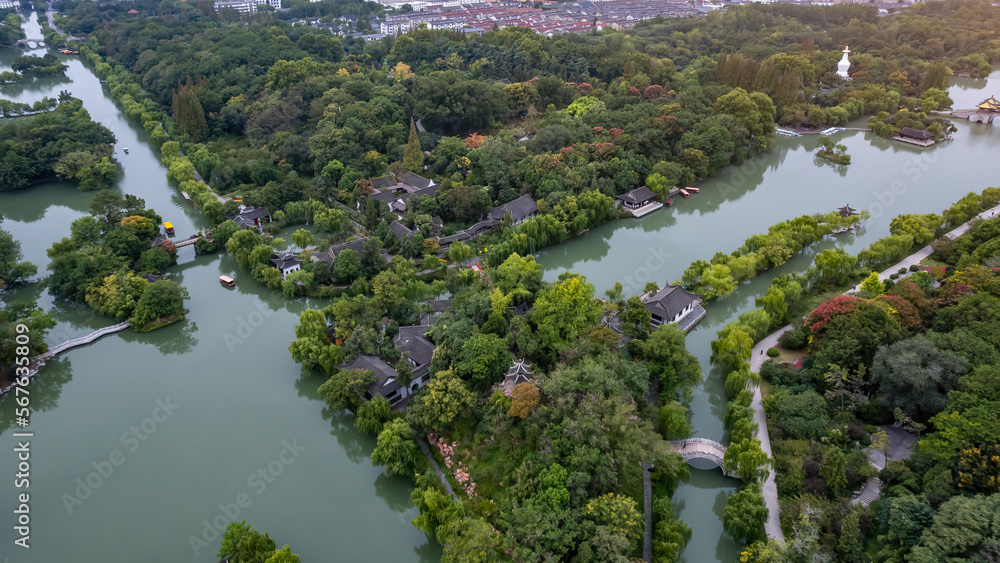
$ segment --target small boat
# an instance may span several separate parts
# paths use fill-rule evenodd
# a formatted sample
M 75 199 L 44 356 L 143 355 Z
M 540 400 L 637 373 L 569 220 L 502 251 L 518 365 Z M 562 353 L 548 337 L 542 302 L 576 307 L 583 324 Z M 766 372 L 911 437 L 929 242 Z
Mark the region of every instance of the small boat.
M 124 148 L 123 150 L 125 155 L 129 154 L 129 152 L 128 148 Z
M 174 233 L 174 228 L 171 222 L 165 222 L 164 225 L 165 230 L 168 235 L 173 235 Z
M 235 287 L 235 280 L 232 278 L 224 275 L 219 277 L 220 284 L 226 287 Z
M 696 193 L 700 193 L 700 188 L 694 187 L 689 187 L 685 188 L 688 192 L 698 194 Z
M 682 189 L 678 192 L 686 199 L 690 197 L 690 196 L 689 192 L 685 189 Z
M 674 202 L 674 200 L 670 198 L 668 198 L 665 203 L 668 207 L 672 206 Z

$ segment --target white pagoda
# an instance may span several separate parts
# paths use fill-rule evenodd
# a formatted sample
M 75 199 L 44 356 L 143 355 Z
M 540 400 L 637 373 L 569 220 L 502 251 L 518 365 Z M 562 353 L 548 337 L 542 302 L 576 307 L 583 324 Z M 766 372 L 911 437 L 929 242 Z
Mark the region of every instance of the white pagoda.
M 846 45 L 843 51 L 843 57 L 838 63 L 837 75 L 844 79 L 849 79 L 848 71 L 850 67 L 850 63 L 848 58 L 850 51 Z

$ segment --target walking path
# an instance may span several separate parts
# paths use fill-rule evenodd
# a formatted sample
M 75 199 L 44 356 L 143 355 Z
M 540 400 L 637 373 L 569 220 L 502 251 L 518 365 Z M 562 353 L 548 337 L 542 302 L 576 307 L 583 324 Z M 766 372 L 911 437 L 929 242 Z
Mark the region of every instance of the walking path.
M 652 499 L 651 486 L 650 465 L 644 461 L 642 464 L 643 473 L 644 493 L 645 523 L 645 531 L 643 547 L 643 559 L 647 562 L 651 562 L 652 550 L 651 542 L 652 528 L 652 516 L 651 505 Z
M 417 442 L 430 464 L 435 473 L 437 474 L 448 494 L 454 498 L 454 500 L 459 501 L 459 499 L 452 488 L 445 475 L 436 462 L 428 446 L 423 439 L 418 436 L 415 436 Z
M 765 525 L 767 535 L 781 544 L 785 542 L 780 522 L 778 497 L 775 480 L 775 470 L 772 468 L 763 484 L 762 490 L 766 506 L 768 510 L 768 519 Z M 761 447 L 768 457 L 772 459 L 772 453 L 767 426 L 767 419 L 762 404 L 762 396 L 759 385 L 754 388 L 754 397 L 751 405 L 754 412 L 754 421 L 758 424 L 757 436 L 761 443 Z M 753 348 L 750 360 L 751 370 L 759 373 L 761 365 L 767 360 L 766 350 L 777 345 L 778 337 L 783 333 L 793 328 L 791 324 L 765 337 Z
M 881 272 L 879 275 L 880 280 L 884 281 L 888 279 L 901 268 L 908 268 L 912 265 L 918 265 L 923 260 L 929 257 L 933 252 L 931 245 L 927 245 L 904 259 L 898 263 Z M 1000 205 L 983 212 L 944 235 L 940 238 L 948 237 L 955 238 L 967 232 L 971 226 L 972 222 L 978 219 L 988 219 L 998 216 L 996 215 L 1000 210 Z M 860 284 L 852 288 L 855 292 L 860 291 Z
M 893 425 L 884 425 L 879 428 L 886 433 L 888 438 L 888 444 L 885 451 L 872 449 L 871 447 L 865 448 L 871 465 L 880 471 L 886 467 L 889 461 L 904 460 L 909 458 L 912 454 L 912 449 L 919 439 L 918 436 Z M 873 477 L 856 493 L 852 496 L 851 505 L 859 504 L 866 506 L 880 497 L 882 483 L 878 477 Z
M 29 378 L 35 376 L 39 371 L 40 367 L 44 365 L 46 361 L 57 354 L 72 348 L 88 344 L 96 340 L 105 335 L 121 331 L 129 327 L 129 321 L 101 328 L 87 335 L 66 341 L 60 344 L 51 347 L 45 352 L 34 358 L 34 366 L 28 373 Z M 15 387 L 16 383 L 12 383 L 6 387 L 0 390 L 0 394 L 8 392 Z

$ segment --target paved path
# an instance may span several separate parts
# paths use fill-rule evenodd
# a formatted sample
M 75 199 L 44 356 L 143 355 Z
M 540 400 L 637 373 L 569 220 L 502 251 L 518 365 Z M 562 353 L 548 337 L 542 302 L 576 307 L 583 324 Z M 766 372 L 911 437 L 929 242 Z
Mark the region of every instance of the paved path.
M 773 467 L 763 485 L 762 490 L 768 512 L 768 519 L 765 525 L 767 535 L 781 544 L 785 544 L 780 522 L 778 497 L 775 480 L 775 472 Z M 772 459 L 772 453 L 767 426 L 767 419 L 762 404 L 762 395 L 759 386 L 756 385 L 751 406 L 754 412 L 754 421 L 758 424 L 757 436 L 761 443 L 761 447 L 768 457 Z M 769 348 L 776 346 L 780 335 L 795 327 L 788 325 L 765 337 L 753 348 L 750 360 L 751 369 L 758 373 L 764 361 L 768 359 L 766 352 Z
M 643 473 L 644 493 L 645 527 L 645 531 L 643 547 L 643 559 L 647 562 L 651 562 L 652 550 L 651 542 L 652 528 L 652 510 L 651 505 L 652 501 L 650 467 L 648 463 L 644 462 L 642 464 Z
M 453 497 L 455 500 L 460 502 L 459 499 L 452 488 L 445 475 L 436 462 L 431 451 L 423 439 L 418 436 L 415 436 L 417 442 L 426 457 L 449 495 Z
M 901 268 L 908 268 L 912 265 L 918 265 L 923 260 L 929 257 L 933 252 L 931 245 L 927 245 L 904 259 L 898 263 L 879 273 L 879 278 L 884 281 L 888 279 Z M 959 226 L 942 236 L 941 238 L 948 237 L 955 238 L 967 232 L 971 226 L 971 223 L 977 219 L 989 219 L 995 217 L 1000 210 L 1000 205 L 991 209 L 984 211 L 969 221 Z M 860 291 L 860 284 L 853 288 L 854 292 Z
M 919 439 L 917 435 L 907 432 L 901 428 L 890 425 L 884 425 L 879 428 L 887 433 L 888 439 L 888 460 L 884 451 L 875 450 L 870 447 L 865 448 L 870 464 L 880 471 L 886 467 L 888 461 L 904 460 L 909 458 L 912 454 L 912 449 Z M 880 497 L 882 483 L 878 477 L 873 477 L 852 497 L 851 505 L 861 504 L 866 506 Z

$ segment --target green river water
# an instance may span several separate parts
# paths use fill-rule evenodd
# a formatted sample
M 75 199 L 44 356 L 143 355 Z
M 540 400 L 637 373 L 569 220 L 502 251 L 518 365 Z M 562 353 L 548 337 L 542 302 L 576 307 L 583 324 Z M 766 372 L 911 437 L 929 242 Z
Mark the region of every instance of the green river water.
M 302 374 L 286 350 L 300 311 L 319 302 L 286 299 L 239 273 L 234 259 L 225 255 L 196 257 L 189 246 L 168 274 L 190 291 L 187 320 L 149 334 L 121 333 L 58 356 L 31 384 L 31 549 L 16 547 L 12 526 L 0 528 L 0 555 L 14 562 L 97 561 L 215 561 L 219 532 L 229 518 L 247 521 L 310 561 L 437 561 L 441 548 L 409 523 L 416 514 L 407 480 L 387 477 L 368 460 L 375 439 L 357 433 L 352 419 L 328 412 L 316 392 L 320 378 Z M 725 398 L 720 374 L 708 368 L 709 344 L 717 329 L 750 307 L 774 274 L 807 268 L 813 251 L 843 244 L 853 253 L 888 232 L 888 219 L 903 212 L 938 212 L 966 193 L 992 184 L 991 155 L 1000 136 L 991 126 L 960 123 L 956 139 L 929 151 L 886 141 L 861 132 L 838 133 L 835 139 L 847 145 L 854 162 L 845 172 L 814 162 L 815 137 L 779 138 L 776 151 L 730 169 L 700 185 L 703 193 L 639 220 L 617 221 L 538 255 L 550 281 L 567 269 L 585 274 L 601 293 L 619 280 L 635 295 L 648 280 L 673 281 L 691 261 L 738 248 L 744 239 L 776 222 L 805 213 L 827 212 L 847 203 L 873 213 L 864 231 L 827 241 L 710 307 L 708 316 L 688 337 L 688 348 L 700 358 L 706 376 L 691 405 L 696 436 L 724 439 Z M 69 89 L 94 117 L 114 132 L 125 174 L 116 189 L 139 196 L 175 226 L 179 239 L 206 227 L 206 221 L 169 185 L 148 135 L 113 104 L 108 91 L 80 59 L 66 56 L 67 76 L 0 88 L 0 97 L 29 102 Z M 71 221 L 86 214 L 93 193 L 80 193 L 72 185 L 56 183 L 0 194 L 3 227 L 21 241 L 25 256 L 45 273 L 47 247 L 69 233 Z M 715 470 L 695 471 L 674 497 L 678 513 L 695 531 L 683 558 L 690 563 L 734 560 L 739 548 L 722 533 L 721 512 L 737 483 Z M 52 345 L 113 323 L 78 304 L 55 299 L 38 287 L 19 288 L 14 296 L 35 298 L 59 322 L 46 339 Z M 15 507 L 14 402 L 0 399 L 0 467 L 4 468 L 0 507 L 9 518 Z M 957 107 L 969 107 L 987 96 L 987 80 L 957 80 L 951 91 Z M 7 68 L 20 51 L 0 48 L 0 68 Z M 236 290 L 222 289 L 216 278 L 223 274 L 238 277 Z M 30 38 L 40 36 L 34 14 L 25 25 Z

